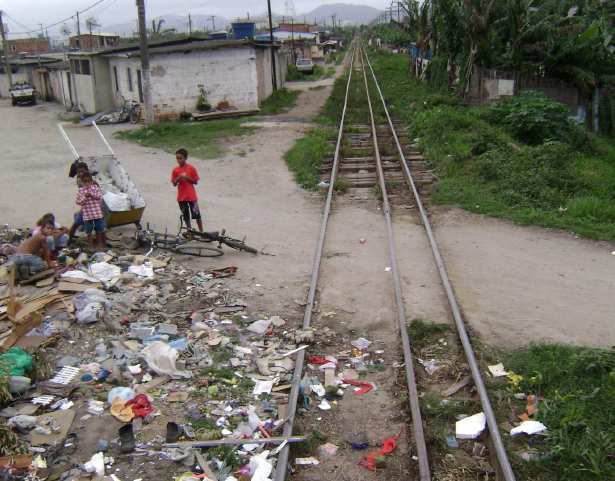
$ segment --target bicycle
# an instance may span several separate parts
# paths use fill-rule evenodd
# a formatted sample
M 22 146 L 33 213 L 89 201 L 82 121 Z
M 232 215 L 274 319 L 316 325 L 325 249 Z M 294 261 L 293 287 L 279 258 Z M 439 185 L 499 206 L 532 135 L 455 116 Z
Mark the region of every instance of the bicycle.
M 245 237 L 242 239 L 236 239 L 226 234 L 226 228 L 219 232 L 201 232 L 188 227 L 184 225 L 183 217 L 180 217 L 180 227 L 178 233 L 170 235 L 166 229 L 164 233 L 159 233 L 151 230 L 148 224 L 146 229 L 137 232 L 138 240 L 140 244 L 150 248 L 159 248 L 173 251 L 180 254 L 202 257 L 217 257 L 225 254 L 221 247 L 225 245 L 233 249 L 254 254 L 258 254 L 258 250 L 245 244 Z M 217 247 L 208 245 L 207 244 L 218 243 Z

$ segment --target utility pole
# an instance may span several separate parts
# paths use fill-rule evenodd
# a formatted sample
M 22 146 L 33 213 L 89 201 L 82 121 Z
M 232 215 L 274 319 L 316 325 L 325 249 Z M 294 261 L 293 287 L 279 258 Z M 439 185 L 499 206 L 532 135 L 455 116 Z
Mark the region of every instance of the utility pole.
M 277 91 L 277 72 L 275 54 L 276 56 L 274 45 L 273 24 L 272 17 L 271 4 L 271 0 L 267 0 L 268 8 L 269 29 L 270 33 L 271 51 L 272 68 L 272 72 L 273 92 Z
M 212 15 L 208 18 L 211 20 L 212 24 L 212 31 L 214 31 L 214 33 L 216 29 L 215 28 L 215 17 L 216 16 Z
M 189 35 L 190 37 L 192 34 L 192 22 L 191 15 L 189 12 L 188 17 Z
M 293 64 L 296 64 L 296 57 L 294 45 L 294 18 L 291 18 L 291 44 L 292 54 Z
M 77 11 L 76 14 L 76 19 L 77 25 L 76 23 L 77 37 L 77 41 L 76 43 L 79 50 L 81 49 L 81 37 L 80 22 L 79 11 Z
M 6 34 L 5 30 L 2 16 L 3 12 L 0 9 L 0 35 L 2 40 L 4 60 L 5 62 L 5 68 L 9 85 L 9 89 L 13 86 L 12 80 L 12 75 L 8 52 L 8 46 L 6 38 Z
M 331 14 L 332 24 L 332 30 L 334 34 L 335 32 L 335 28 L 336 16 L 334 13 L 332 16 Z
M 138 11 L 138 20 L 140 43 L 140 47 L 141 65 L 144 101 L 145 118 L 146 124 L 150 124 L 154 122 L 153 106 L 152 101 L 151 88 L 150 73 L 149 56 L 147 40 L 146 20 L 144 0 L 136 0 L 136 3 Z

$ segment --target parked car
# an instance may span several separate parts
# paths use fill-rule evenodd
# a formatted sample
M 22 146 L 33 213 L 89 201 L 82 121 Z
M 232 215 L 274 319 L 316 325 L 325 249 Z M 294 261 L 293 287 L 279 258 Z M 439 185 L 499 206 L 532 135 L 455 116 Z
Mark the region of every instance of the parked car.
M 299 72 L 306 73 L 312 73 L 314 70 L 314 64 L 312 60 L 310 59 L 298 59 L 296 62 L 296 67 Z
M 15 83 L 10 89 L 9 92 L 11 97 L 12 105 L 14 106 L 20 104 L 27 104 L 36 105 L 36 91 L 33 86 L 26 82 Z

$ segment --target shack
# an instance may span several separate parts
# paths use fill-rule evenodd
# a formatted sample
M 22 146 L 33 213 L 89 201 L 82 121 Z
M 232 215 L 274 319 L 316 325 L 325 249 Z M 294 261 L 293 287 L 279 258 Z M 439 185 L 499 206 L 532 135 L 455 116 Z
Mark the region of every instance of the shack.
M 190 40 L 149 47 L 153 104 L 157 119 L 162 120 L 177 117 L 184 111 L 194 112 L 202 91 L 207 101 L 212 107 L 222 104 L 242 110 L 256 109 L 273 91 L 271 45 L 250 40 Z M 125 99 L 143 101 L 140 49 L 136 46 L 109 50 L 99 57 L 108 61 L 112 103 L 118 108 Z M 278 46 L 274 44 L 278 89 L 283 87 L 287 69 L 286 57 L 280 54 Z

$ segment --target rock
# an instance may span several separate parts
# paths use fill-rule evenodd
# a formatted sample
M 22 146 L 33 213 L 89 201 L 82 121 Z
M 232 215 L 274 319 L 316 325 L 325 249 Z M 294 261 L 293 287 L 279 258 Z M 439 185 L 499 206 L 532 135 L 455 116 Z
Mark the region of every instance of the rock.
M 274 327 L 281 327 L 285 325 L 286 323 L 286 321 L 279 316 L 272 316 L 269 320 Z
M 61 368 L 62 367 L 70 366 L 71 367 L 78 365 L 81 361 L 79 358 L 72 356 L 68 355 L 63 357 L 57 361 L 56 365 Z

